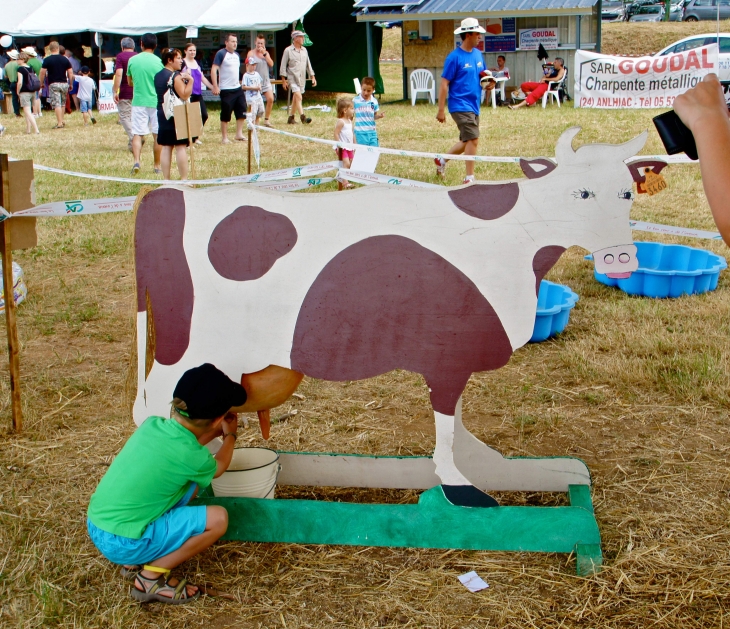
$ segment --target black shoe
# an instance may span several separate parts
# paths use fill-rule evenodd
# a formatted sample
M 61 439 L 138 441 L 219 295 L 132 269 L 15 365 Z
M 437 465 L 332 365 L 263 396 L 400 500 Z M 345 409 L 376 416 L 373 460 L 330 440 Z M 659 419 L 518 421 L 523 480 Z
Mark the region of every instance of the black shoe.
M 307 117 L 303 114 L 301 114 L 300 117 L 301 122 L 305 124 L 310 124 L 312 121 L 312 119 Z

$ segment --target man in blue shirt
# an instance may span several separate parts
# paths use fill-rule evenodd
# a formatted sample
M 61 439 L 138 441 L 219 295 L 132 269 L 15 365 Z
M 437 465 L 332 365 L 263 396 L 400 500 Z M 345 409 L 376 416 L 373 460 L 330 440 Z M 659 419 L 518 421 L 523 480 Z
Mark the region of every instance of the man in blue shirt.
M 447 153 L 452 154 L 475 155 L 478 148 L 480 100 L 481 93 L 480 74 L 484 69 L 482 54 L 477 47 L 485 30 L 475 18 L 465 18 L 453 33 L 461 35 L 462 45 L 449 54 L 445 60 L 439 94 L 437 120 L 441 123 L 445 123 L 445 104 L 447 96 L 449 112 L 459 130 L 459 141 Z M 466 175 L 463 183 L 467 184 L 474 181 L 474 161 L 465 161 Z M 447 160 L 436 158 L 437 174 L 443 178 Z

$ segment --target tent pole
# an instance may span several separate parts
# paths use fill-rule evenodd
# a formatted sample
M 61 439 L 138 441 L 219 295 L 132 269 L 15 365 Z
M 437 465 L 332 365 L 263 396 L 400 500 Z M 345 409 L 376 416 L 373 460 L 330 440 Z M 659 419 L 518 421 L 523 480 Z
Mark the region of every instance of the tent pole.
M 373 58 L 372 26 L 371 22 L 365 22 L 366 30 L 366 43 L 367 65 L 367 72 L 369 77 L 374 77 Z
M 582 16 L 577 14 L 576 19 L 576 50 L 581 49 L 581 41 L 582 37 L 581 28 Z

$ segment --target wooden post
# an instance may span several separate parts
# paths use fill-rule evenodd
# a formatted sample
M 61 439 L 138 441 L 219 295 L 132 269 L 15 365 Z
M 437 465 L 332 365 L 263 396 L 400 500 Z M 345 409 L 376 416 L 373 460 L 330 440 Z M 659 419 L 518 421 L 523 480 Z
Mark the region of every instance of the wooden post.
M 251 174 L 252 148 L 252 131 L 250 127 L 248 129 L 248 174 Z
M 193 142 L 190 124 L 189 109 L 190 104 L 189 101 L 185 101 L 185 114 L 188 140 L 188 144 L 190 151 L 191 173 L 191 177 L 194 181 L 196 178 L 195 168 L 194 151 Z
M 3 287 L 5 303 L 6 325 L 8 345 L 11 392 L 11 402 L 13 429 L 18 432 L 22 431 L 22 413 L 20 391 L 19 347 L 14 296 L 14 289 L 9 220 L 4 220 L 0 226 L 0 254 L 3 270 Z M 4 206 L 9 205 L 10 191 L 8 158 L 7 154 L 0 154 L 0 205 Z

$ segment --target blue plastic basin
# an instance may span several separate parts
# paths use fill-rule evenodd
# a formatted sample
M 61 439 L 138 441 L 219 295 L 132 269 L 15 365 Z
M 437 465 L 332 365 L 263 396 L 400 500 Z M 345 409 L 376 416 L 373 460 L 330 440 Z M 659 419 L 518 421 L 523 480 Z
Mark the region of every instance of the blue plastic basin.
M 536 317 L 533 332 L 530 342 L 541 342 L 562 332 L 566 327 L 568 323 L 570 312 L 579 298 L 569 287 L 548 281 L 542 279 L 539 290 Z
M 725 258 L 706 250 L 681 245 L 650 242 L 636 242 L 639 267 L 628 279 L 613 279 L 594 270 L 594 278 L 607 286 L 614 286 L 629 294 L 658 298 L 675 298 L 685 294 L 698 294 L 717 289 L 720 271 L 728 267 Z

